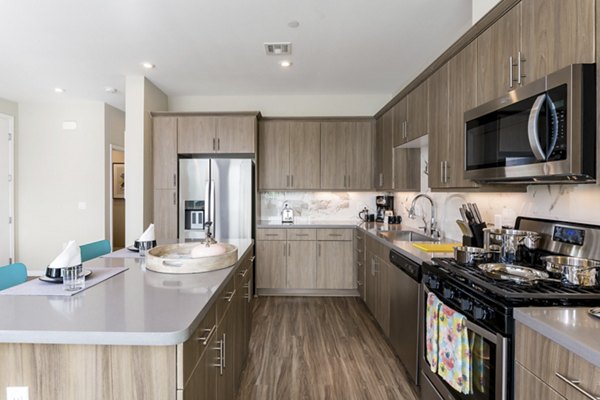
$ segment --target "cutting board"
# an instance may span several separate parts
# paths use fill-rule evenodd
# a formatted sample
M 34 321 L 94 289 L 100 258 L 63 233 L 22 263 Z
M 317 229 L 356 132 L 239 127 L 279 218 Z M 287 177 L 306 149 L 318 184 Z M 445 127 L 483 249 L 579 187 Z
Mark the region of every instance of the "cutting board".
M 463 245 L 460 243 L 412 243 L 413 246 L 418 249 L 427 252 L 434 252 L 451 253 L 454 251 L 454 247 L 461 246 Z

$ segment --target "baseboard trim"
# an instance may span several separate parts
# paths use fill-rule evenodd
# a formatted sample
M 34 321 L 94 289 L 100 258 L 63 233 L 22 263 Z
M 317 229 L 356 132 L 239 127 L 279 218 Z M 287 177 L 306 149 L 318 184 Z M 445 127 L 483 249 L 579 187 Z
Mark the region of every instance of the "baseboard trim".
M 360 295 L 357 289 L 263 289 L 256 288 L 256 294 L 259 296 L 316 296 L 339 297 L 359 297 Z

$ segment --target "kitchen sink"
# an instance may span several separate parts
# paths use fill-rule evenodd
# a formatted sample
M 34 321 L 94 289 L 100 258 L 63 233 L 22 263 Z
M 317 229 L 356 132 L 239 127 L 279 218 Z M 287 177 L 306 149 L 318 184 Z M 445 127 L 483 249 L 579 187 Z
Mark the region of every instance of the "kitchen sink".
M 388 231 L 379 231 L 378 235 L 387 239 L 394 241 L 422 242 L 435 242 L 436 240 L 428 236 L 413 231 L 392 230 Z

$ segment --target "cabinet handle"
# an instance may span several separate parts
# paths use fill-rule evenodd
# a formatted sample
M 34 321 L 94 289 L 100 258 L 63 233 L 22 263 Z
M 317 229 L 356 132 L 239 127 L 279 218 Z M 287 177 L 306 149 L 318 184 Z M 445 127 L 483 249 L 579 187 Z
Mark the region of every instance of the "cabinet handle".
M 555 375 L 560 379 L 583 395 L 589 399 L 594 400 L 599 400 L 600 398 L 600 397 L 591 394 L 585 390 L 580 387 L 579 384 L 582 383 L 578 380 L 571 380 L 561 374 L 555 371 Z
M 177 179 L 176 174 L 173 174 L 173 187 L 176 187 L 177 185 Z
M 241 271 L 239 274 L 243 279 L 245 277 L 248 271 L 248 269 L 244 269 L 242 273 Z
M 337 234 L 332 233 L 328 234 L 328 236 L 333 237 L 340 237 L 344 235 L 340 234 Z
M 235 289 L 231 292 L 229 292 L 229 295 L 225 297 L 226 301 L 229 303 L 230 303 L 235 295 L 236 291 L 236 289 Z
M 442 160 L 440 163 L 440 182 L 443 183 L 444 183 L 444 163 Z
M 344 182 L 343 186 L 345 189 L 346 185 L 346 180 L 347 176 L 345 174 L 344 176 Z
M 270 237 L 277 237 L 280 235 L 278 234 L 272 234 L 266 233 L 265 236 Z
M 300 237 L 306 237 L 310 235 L 308 234 L 301 234 L 297 233 L 296 235 L 295 233 L 295 236 Z
M 210 340 L 212 336 L 216 330 L 217 326 L 216 325 L 212 325 L 214 326 L 210 329 L 203 329 L 203 333 L 204 332 L 207 334 L 205 336 L 196 338 L 197 341 L 201 341 L 204 346 L 206 346 Z
M 513 67 L 514 65 L 512 56 L 509 56 L 508 62 L 509 66 L 509 88 L 513 88 Z
M 347 186 L 349 189 L 351 186 L 351 177 L 352 176 L 348 175 Z
M 222 339 L 223 349 L 222 365 L 222 369 L 226 369 L 226 333 L 223 333 Z
M 286 187 L 290 187 L 290 176 L 288 175 L 286 175 Z
M 318 257 L 322 256 L 321 255 L 321 245 L 319 242 L 318 247 Z
M 252 256 L 250 260 L 251 265 L 253 263 L 254 263 L 256 257 L 254 256 Z
M 288 244 L 288 256 L 291 256 L 291 244 Z
M 216 139 L 214 138 L 212 139 L 213 145 L 213 151 L 216 151 Z
M 403 138 L 406 139 L 407 137 L 408 125 L 408 121 L 404 121 L 403 124 Z
M 286 254 L 286 243 L 283 243 L 283 255 L 285 258 Z
M 217 141 L 217 150 L 220 151 L 220 138 L 218 138 Z
M 218 341 L 218 347 L 217 347 L 213 349 L 219 351 L 219 356 L 217 357 L 218 361 L 218 364 L 213 364 L 211 365 L 219 369 L 219 374 L 223 376 L 224 360 L 224 344 L 225 334 L 223 334 L 223 339 Z
M 292 176 L 291 174 L 291 186 L 293 189 L 294 185 L 293 174 Z
M 362 254 L 363 252 L 363 250 L 361 249 L 357 249 L 357 252 Z
M 522 74 L 522 62 L 525 61 L 526 61 L 526 59 L 522 59 L 522 54 L 519 50 L 518 54 L 517 71 L 518 75 L 517 80 L 517 82 L 520 86 L 522 83 L 522 78 L 527 76 Z
M 173 205 L 176 205 L 176 194 L 174 191 L 173 196 Z
M 379 186 L 382 187 L 383 185 L 383 173 L 380 173 L 379 176 Z
M 357 280 L 357 284 L 358 286 L 362 286 L 363 284 L 363 282 L 359 280 Z

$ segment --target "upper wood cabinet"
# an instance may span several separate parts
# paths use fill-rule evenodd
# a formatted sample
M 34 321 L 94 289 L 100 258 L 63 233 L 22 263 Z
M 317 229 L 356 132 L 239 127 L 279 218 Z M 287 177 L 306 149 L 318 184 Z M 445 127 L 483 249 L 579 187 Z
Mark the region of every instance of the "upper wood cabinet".
M 595 0 L 523 0 L 521 4 L 522 21 L 521 26 L 521 50 L 524 58 L 523 67 L 524 78 L 525 82 L 530 82 L 573 63 L 595 63 Z
M 177 142 L 178 138 L 177 129 L 177 117 L 155 117 L 153 120 L 153 163 L 154 189 L 173 189 L 177 187 Z
M 429 101 L 428 88 L 429 84 L 427 79 L 407 95 L 407 121 L 405 124 L 405 133 L 406 141 L 410 141 L 420 137 L 429 133 Z
M 229 115 L 227 116 L 187 116 L 179 117 L 178 146 L 178 154 L 208 154 L 212 153 L 233 154 L 238 153 L 247 154 L 251 154 L 255 152 L 256 135 L 256 116 L 244 116 Z
M 288 120 L 266 120 L 260 122 L 259 139 L 259 188 L 263 190 L 298 189 L 320 189 L 320 122 Z
M 333 121 L 321 123 L 321 189 L 368 190 L 372 188 L 372 175 L 373 167 L 372 163 L 373 151 L 373 121 Z
M 393 162 L 394 168 L 394 189 L 397 191 L 421 191 L 421 171 L 420 167 L 421 163 L 420 156 L 421 152 L 419 148 L 404 148 L 398 147 L 394 149 L 394 158 Z
M 482 104 L 499 97 L 511 90 L 515 89 L 521 79 L 516 75 L 518 68 L 520 49 L 521 7 L 519 3 L 477 38 L 477 80 L 478 86 L 477 103 Z M 521 54 L 521 63 L 523 58 Z
M 432 112 L 430 118 L 431 127 L 429 141 L 429 188 L 462 188 L 477 187 L 472 181 L 464 179 L 464 148 L 465 144 L 464 131 L 464 112 L 475 107 L 476 93 L 476 56 L 477 48 L 473 42 L 430 77 L 430 105 Z
M 375 148 L 374 162 L 375 170 L 373 181 L 375 189 L 380 190 L 392 190 L 394 182 L 393 177 L 393 135 L 394 119 L 393 108 L 376 121 Z
M 393 106 L 393 147 L 396 147 L 407 142 L 408 139 L 407 134 L 407 106 L 408 98 L 404 97 Z

